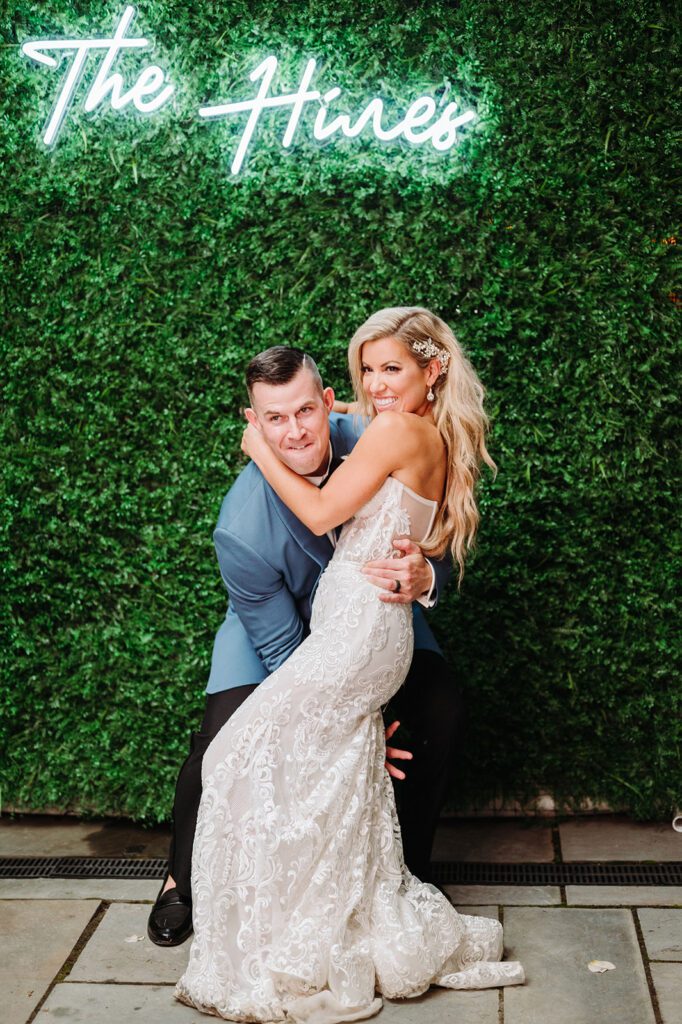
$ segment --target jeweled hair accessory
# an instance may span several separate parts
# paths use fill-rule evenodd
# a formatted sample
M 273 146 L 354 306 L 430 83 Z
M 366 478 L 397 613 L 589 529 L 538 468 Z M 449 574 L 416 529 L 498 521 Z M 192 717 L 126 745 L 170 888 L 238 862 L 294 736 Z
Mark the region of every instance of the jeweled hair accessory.
M 429 336 L 424 342 L 419 340 L 411 343 L 411 348 L 416 352 L 429 358 L 437 358 L 441 366 L 439 377 L 447 372 L 450 357 L 450 353 L 446 349 L 438 347 Z

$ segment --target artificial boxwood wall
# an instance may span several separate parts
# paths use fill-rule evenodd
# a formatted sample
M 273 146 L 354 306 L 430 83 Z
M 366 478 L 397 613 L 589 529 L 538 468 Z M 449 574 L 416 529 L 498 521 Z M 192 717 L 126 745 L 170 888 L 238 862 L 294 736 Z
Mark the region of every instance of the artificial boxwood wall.
M 141 2 L 134 26 L 177 86 L 172 102 L 155 116 L 83 111 L 83 84 L 53 151 L 39 141 L 62 74 L 27 61 L 17 45 L 27 38 L 110 34 L 125 3 L 9 1 L 1 15 L 0 114 L 4 485 L 3 492 L 2 797 L 5 804 L 125 813 L 150 822 L 168 818 L 175 776 L 202 707 L 213 636 L 226 606 L 210 537 L 222 497 L 240 468 L 242 369 L 251 355 L 274 342 L 302 344 L 316 356 L 327 380 L 346 395 L 345 345 L 356 326 L 381 305 L 426 304 L 450 322 L 487 386 L 497 478 L 483 478 L 479 544 L 458 596 L 453 588 L 432 618 L 468 699 L 469 727 L 450 806 L 549 789 L 561 798 L 606 800 L 639 816 L 665 816 L 680 797 L 680 690 L 672 671 L 675 532 L 673 355 L 680 300 L 674 277 L 673 5 L 650 2 L 386 2 Z M 268 52 L 282 60 L 276 91 L 297 86 L 306 57 L 317 56 L 324 85 L 341 84 L 350 113 L 379 93 L 400 112 L 421 92 L 442 97 L 448 84 L 479 117 L 450 153 L 361 139 L 311 144 L 307 131 L 285 152 L 282 116 L 266 115 L 238 180 L 228 168 L 243 124 L 199 121 L 198 106 L 254 94 L 247 75 Z

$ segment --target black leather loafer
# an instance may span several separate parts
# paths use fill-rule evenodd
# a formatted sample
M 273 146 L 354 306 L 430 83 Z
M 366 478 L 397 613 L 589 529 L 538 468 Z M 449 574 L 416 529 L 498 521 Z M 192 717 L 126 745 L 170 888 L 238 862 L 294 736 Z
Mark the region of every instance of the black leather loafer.
M 174 946 L 182 944 L 192 933 L 193 929 L 192 920 L 192 905 L 190 900 L 180 894 L 177 888 L 173 887 L 165 892 L 161 891 L 158 896 L 148 918 L 147 931 L 150 940 L 158 946 Z

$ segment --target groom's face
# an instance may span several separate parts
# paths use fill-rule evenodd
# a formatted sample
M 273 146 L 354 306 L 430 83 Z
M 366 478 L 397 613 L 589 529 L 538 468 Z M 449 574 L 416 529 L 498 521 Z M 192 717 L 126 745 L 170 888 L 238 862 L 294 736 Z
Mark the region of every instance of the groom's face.
M 334 400 L 334 391 L 330 387 L 321 391 L 309 370 L 302 368 L 288 384 L 271 385 L 263 382 L 255 383 L 251 389 L 252 405 L 247 412 L 248 419 L 260 430 L 274 453 L 297 474 L 307 476 L 320 474 L 326 471 L 329 451 L 329 416 Z

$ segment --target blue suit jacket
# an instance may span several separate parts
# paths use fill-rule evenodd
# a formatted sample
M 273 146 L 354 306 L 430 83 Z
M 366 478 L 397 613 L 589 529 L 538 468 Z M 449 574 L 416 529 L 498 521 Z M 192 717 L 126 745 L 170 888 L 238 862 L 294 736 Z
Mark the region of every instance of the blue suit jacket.
M 332 556 L 333 548 L 327 536 L 317 537 L 294 516 L 268 484 L 254 463 L 250 463 L 239 475 L 223 501 L 214 537 L 221 575 L 229 594 L 227 615 L 215 638 L 207 692 L 212 693 L 242 685 L 259 683 L 289 657 L 309 632 L 312 599 L 319 577 Z M 330 414 L 331 442 L 335 457 L 347 456 L 357 440 L 356 424 L 352 416 Z M 414 605 L 415 649 L 440 650 L 418 605 Z M 436 596 L 447 581 L 450 571 L 450 559 L 433 560 L 436 577 Z

